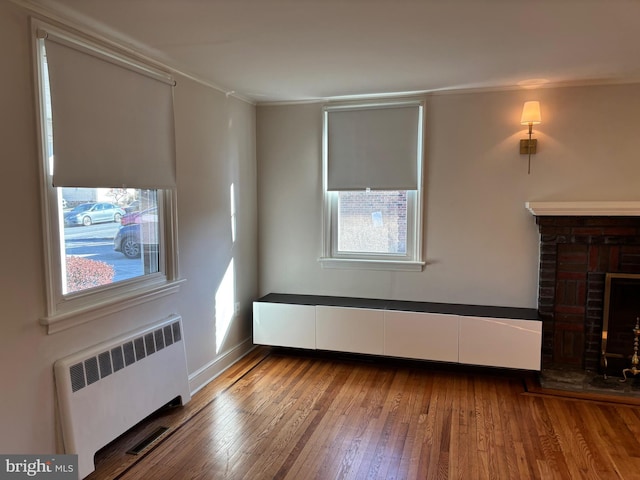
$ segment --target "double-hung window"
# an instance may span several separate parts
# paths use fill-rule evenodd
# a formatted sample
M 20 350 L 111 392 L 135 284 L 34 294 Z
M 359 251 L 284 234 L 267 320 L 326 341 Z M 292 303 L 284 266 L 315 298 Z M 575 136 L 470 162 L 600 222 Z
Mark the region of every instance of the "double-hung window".
M 325 107 L 323 113 L 323 163 L 324 227 L 322 265 L 328 267 L 346 267 L 399 270 L 421 270 L 424 264 L 422 260 L 422 188 L 424 103 L 420 99 L 382 103 L 335 105 Z
M 50 333 L 103 316 L 131 305 L 170 293 L 177 288 L 177 263 L 175 257 L 175 160 L 173 102 L 173 80 L 169 75 L 133 59 L 110 46 L 34 20 L 37 75 L 37 92 L 41 136 L 44 234 L 47 281 L 47 311 L 42 320 Z

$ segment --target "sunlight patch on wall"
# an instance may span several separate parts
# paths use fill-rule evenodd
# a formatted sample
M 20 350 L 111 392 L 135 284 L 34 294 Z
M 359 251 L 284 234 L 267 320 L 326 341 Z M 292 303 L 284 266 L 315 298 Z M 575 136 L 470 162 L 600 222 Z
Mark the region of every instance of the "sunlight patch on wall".
M 219 353 L 225 340 L 234 316 L 235 302 L 235 274 L 234 259 L 232 258 L 229 263 L 227 269 L 215 295 L 216 325 L 216 353 Z
M 235 243 L 236 237 L 236 213 L 234 184 L 232 183 L 230 186 L 230 212 L 231 226 L 232 242 Z

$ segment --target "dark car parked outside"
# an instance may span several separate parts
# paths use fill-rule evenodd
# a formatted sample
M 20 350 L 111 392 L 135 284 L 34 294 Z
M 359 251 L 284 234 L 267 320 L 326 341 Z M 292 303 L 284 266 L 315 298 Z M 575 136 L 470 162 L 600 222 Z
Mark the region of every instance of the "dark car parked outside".
M 155 222 L 139 223 L 132 223 L 121 226 L 114 240 L 114 250 L 122 253 L 128 258 L 139 258 L 143 252 L 158 252 L 158 225 L 156 220 Z

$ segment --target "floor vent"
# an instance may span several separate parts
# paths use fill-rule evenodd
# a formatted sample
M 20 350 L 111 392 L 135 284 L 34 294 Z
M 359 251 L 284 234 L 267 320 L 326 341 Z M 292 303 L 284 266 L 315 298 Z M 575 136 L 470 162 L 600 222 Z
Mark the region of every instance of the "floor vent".
M 148 447 L 159 439 L 165 432 L 169 430 L 168 427 L 160 426 L 152 432 L 140 442 L 125 453 L 132 455 L 138 455 Z

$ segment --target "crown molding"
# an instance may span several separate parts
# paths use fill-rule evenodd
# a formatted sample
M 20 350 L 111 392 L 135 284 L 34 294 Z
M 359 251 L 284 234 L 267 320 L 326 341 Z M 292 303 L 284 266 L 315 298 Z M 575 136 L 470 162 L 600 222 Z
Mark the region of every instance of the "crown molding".
M 179 66 L 173 65 L 169 62 L 158 58 L 143 45 L 130 38 L 126 39 L 113 30 L 105 32 L 105 27 L 97 23 L 76 19 L 71 11 L 63 10 L 55 10 L 45 7 L 31 0 L 8 0 L 23 9 L 38 19 L 51 23 L 60 28 L 70 29 L 75 33 L 116 49 L 125 54 L 159 69 L 164 70 L 172 74 L 176 74 L 222 93 L 228 98 L 232 97 L 249 104 L 255 106 L 256 102 L 248 97 L 238 93 L 232 89 L 226 88 L 192 73 Z
M 42 19 L 70 28 L 115 47 L 141 60 L 179 75 L 223 93 L 228 97 L 232 97 L 254 106 L 277 106 L 322 103 L 341 101 L 370 100 L 417 95 L 430 96 L 472 94 L 539 89 L 551 89 L 573 87 L 588 87 L 635 84 L 640 83 L 640 76 L 631 76 L 623 78 L 608 78 L 580 79 L 565 81 L 550 81 L 544 84 L 528 85 L 456 85 L 440 88 L 409 91 L 342 95 L 308 98 L 260 101 L 252 96 L 218 84 L 199 75 L 191 73 L 183 66 L 176 65 L 167 59 L 159 59 L 157 54 L 149 51 L 149 47 L 104 25 L 76 15 L 71 9 L 45 7 L 34 0 L 8 0 Z

